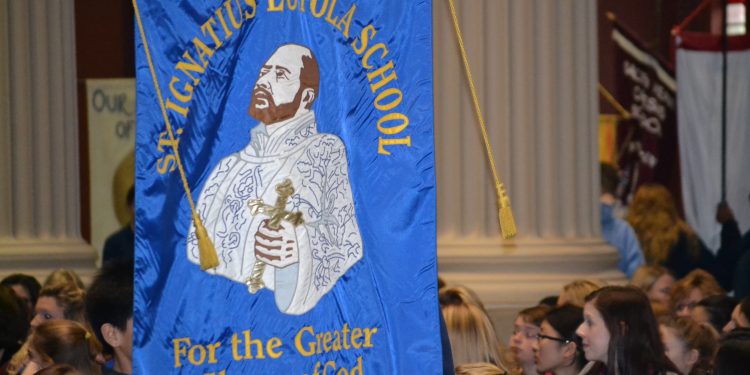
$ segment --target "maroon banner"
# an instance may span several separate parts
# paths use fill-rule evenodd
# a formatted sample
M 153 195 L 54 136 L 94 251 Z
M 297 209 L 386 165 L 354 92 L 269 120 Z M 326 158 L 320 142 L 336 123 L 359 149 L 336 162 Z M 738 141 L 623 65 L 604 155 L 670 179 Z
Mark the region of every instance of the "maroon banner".
M 664 185 L 679 198 L 680 188 L 676 117 L 676 86 L 673 70 L 647 50 L 628 32 L 615 22 L 611 38 L 615 44 L 615 86 L 613 92 L 615 99 L 630 112 L 632 118 L 619 121 L 617 135 L 618 164 L 622 177 L 621 184 L 618 189 L 618 198 L 627 206 L 638 187 L 645 183 L 658 183 Z

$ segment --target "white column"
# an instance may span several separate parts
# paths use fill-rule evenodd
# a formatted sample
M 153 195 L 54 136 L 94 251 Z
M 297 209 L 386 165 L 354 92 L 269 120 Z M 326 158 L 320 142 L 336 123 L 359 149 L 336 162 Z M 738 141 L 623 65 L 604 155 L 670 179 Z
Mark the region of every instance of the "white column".
M 495 316 L 504 322 L 520 308 L 534 305 L 541 297 L 557 293 L 563 284 L 576 278 L 588 277 L 621 283 L 623 275 L 616 269 L 618 254 L 602 240 L 599 231 L 599 191 L 597 129 L 598 104 L 596 86 L 598 78 L 596 48 L 596 0 L 456 0 L 462 32 L 500 175 L 510 195 L 518 229 L 517 239 L 503 241 L 499 234 L 494 188 L 469 93 L 446 0 L 434 1 L 435 111 L 436 154 L 438 189 L 438 249 L 440 274 L 450 283 L 464 284 L 476 290 Z M 502 333 L 508 327 L 498 327 Z
M 75 269 L 85 278 L 93 272 L 95 252 L 81 237 L 80 222 L 78 131 L 75 52 L 74 0 L 7 0 L 0 5 L 0 50 L 4 51 L 0 59 L 0 193 L 0 277 L 13 272 L 25 272 L 42 278 L 53 269 L 62 267 Z
M 4 238 L 8 237 L 12 234 L 13 216 L 10 208 L 12 204 L 12 189 L 13 185 L 12 176 L 12 164 L 11 162 L 12 148 L 10 121 L 10 78 L 9 65 L 10 61 L 9 54 L 3 52 L 0 56 L 0 238 Z M 8 20 L 8 6 L 0 6 L 0 41 L 0 51 L 9 51 L 9 36 L 7 30 Z

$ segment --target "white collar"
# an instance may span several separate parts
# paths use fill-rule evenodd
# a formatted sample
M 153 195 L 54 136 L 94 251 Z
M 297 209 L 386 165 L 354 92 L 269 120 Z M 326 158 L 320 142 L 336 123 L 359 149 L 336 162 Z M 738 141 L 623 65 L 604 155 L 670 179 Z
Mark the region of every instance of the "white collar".
M 300 143 L 302 140 L 317 133 L 315 113 L 311 110 L 303 114 L 271 125 L 270 126 L 260 122 L 251 131 L 251 140 L 246 150 L 249 154 L 256 156 L 262 156 L 275 155 L 286 151 Z

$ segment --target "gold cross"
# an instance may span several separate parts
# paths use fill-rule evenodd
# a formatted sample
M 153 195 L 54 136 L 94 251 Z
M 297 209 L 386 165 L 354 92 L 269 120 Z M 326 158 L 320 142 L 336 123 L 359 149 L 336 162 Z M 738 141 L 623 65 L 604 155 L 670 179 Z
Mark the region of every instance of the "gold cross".
M 278 195 L 274 206 L 266 205 L 261 199 L 252 200 L 248 203 L 253 217 L 261 214 L 269 216 L 268 227 L 275 230 L 280 228 L 282 220 L 287 221 L 295 227 L 304 223 L 301 212 L 296 212 L 286 211 L 287 200 L 295 191 L 291 180 L 287 178 L 280 183 L 276 185 L 275 189 Z M 256 258 L 251 276 L 245 282 L 248 287 L 248 291 L 253 294 L 265 287 L 262 278 L 265 268 L 265 263 Z

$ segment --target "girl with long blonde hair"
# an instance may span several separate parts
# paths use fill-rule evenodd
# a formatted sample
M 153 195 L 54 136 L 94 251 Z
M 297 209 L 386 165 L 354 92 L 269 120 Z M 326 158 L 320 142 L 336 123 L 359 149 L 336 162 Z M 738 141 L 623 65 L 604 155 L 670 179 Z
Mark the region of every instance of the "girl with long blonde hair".
M 458 366 L 464 364 L 482 362 L 490 363 L 499 367 L 504 367 L 501 361 L 500 342 L 497 337 L 491 320 L 473 293 L 465 287 L 446 287 L 439 292 L 439 299 L 450 341 L 454 365 Z

